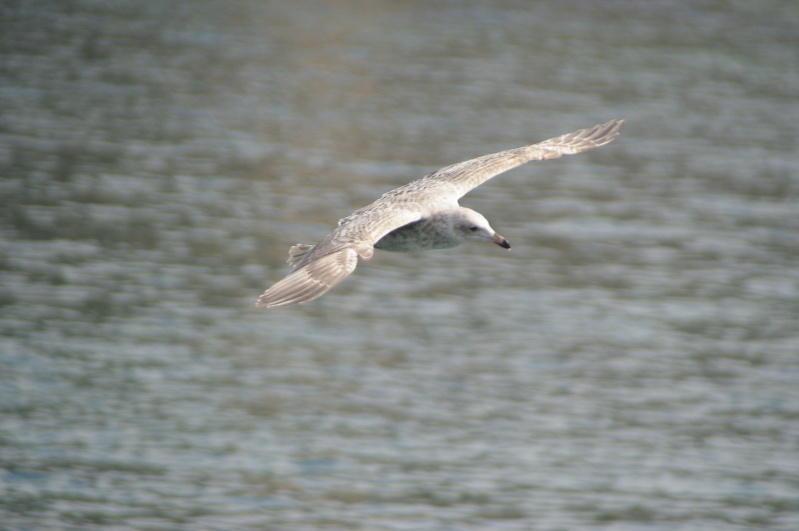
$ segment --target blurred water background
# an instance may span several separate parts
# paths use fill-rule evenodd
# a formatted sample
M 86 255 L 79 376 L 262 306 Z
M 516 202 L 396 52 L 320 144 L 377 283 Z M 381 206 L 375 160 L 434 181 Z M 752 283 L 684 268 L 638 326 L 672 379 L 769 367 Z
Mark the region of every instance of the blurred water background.
M 0 5 L 0 522 L 2 530 L 694 530 L 799 529 L 799 36 L 799 2 L 773 0 L 437 1 L 9 0 Z M 593 152 L 516 169 L 474 191 L 462 203 L 482 212 L 514 246 L 511 253 L 487 244 L 415 255 L 380 253 L 324 298 L 303 306 L 265 311 L 253 307 L 260 292 L 285 274 L 288 246 L 319 240 L 343 216 L 390 189 L 454 162 L 548 138 L 615 118 L 628 120 L 619 140 Z

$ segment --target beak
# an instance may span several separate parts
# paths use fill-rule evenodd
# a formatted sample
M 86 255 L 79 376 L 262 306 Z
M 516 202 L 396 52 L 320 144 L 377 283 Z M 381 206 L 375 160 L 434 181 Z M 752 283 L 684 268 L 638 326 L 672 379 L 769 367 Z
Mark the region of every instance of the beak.
M 506 239 L 502 236 L 496 233 L 495 233 L 493 239 L 492 237 L 491 241 L 504 248 L 510 250 L 511 246 L 507 239 Z

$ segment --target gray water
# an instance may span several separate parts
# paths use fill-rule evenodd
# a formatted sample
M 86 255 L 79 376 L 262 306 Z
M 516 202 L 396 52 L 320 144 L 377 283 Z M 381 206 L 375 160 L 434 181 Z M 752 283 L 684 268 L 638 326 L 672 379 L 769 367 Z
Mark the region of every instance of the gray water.
M 0 6 L 0 523 L 2 530 L 659 530 L 798 529 L 799 501 L 799 3 L 788 1 L 632 1 L 317 2 L 24 0 Z M 516 169 L 475 190 L 462 203 L 482 212 L 513 245 L 513 252 L 478 244 L 416 255 L 380 253 L 329 294 L 308 305 L 265 311 L 253 307 L 259 293 L 286 273 L 287 249 L 296 242 L 316 242 L 343 216 L 388 190 L 454 162 L 548 138 L 614 118 L 628 120 L 618 141 L 592 152 Z

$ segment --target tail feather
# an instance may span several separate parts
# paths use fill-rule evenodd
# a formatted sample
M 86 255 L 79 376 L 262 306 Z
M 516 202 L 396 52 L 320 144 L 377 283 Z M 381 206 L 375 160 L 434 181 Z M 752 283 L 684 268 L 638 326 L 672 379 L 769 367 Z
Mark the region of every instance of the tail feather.
M 312 245 L 299 243 L 289 248 L 289 257 L 287 261 L 291 267 L 295 265 L 315 247 L 315 245 Z

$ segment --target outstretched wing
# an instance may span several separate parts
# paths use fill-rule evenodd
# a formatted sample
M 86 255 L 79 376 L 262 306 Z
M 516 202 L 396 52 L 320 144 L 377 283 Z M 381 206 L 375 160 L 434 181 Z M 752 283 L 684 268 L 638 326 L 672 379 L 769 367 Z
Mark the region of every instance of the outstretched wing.
M 580 153 L 608 144 L 619 135 L 624 120 L 612 120 L 605 123 L 547 140 L 533 145 L 525 146 L 479 157 L 445 167 L 409 185 L 414 191 L 423 193 L 440 187 L 443 193 L 453 194 L 455 201 L 489 179 L 506 171 L 531 161 L 556 159 L 566 155 Z
M 351 247 L 345 247 L 329 254 L 324 255 L 297 269 L 265 291 L 256 302 L 256 306 L 269 308 L 301 303 L 316 299 L 328 291 L 335 285 L 351 274 L 357 266 L 358 256 L 357 252 Z
M 374 244 L 388 233 L 402 226 L 419 220 L 422 216 L 420 211 L 409 209 L 388 209 L 381 203 L 376 202 L 339 221 L 339 227 L 314 247 L 294 246 L 290 252 L 290 260 L 295 260 L 292 272 L 263 293 L 256 302 L 256 306 L 269 308 L 309 302 L 321 296 L 352 273 L 357 266 L 358 256 L 369 259 L 374 251 Z

